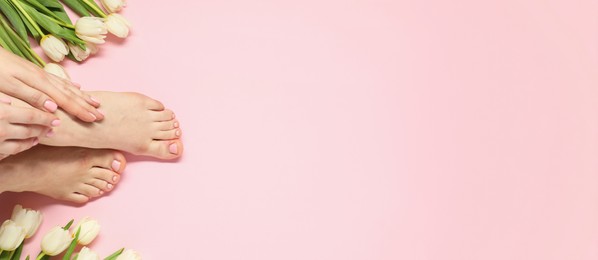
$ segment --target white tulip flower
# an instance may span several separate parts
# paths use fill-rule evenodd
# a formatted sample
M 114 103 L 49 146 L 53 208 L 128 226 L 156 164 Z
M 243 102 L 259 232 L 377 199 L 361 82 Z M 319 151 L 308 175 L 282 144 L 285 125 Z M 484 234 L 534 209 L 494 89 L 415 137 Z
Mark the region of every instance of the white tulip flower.
M 94 17 L 82 17 L 77 20 L 75 27 L 75 31 L 77 36 L 83 40 L 89 42 L 97 44 L 101 44 L 105 42 L 104 38 L 105 38 L 108 31 L 106 26 L 102 18 Z
M 40 42 L 40 45 L 45 54 L 51 59 L 56 62 L 61 62 L 64 58 L 69 52 L 68 47 L 65 42 L 61 39 L 54 36 L 50 34 L 43 36 Z
M 95 55 L 99 50 L 99 49 L 96 44 L 90 42 L 86 42 L 86 46 L 90 51 L 91 55 Z
M 111 13 L 113 13 L 121 11 L 126 5 L 126 1 L 124 0 L 101 0 L 101 2 L 105 9 Z
M 100 226 L 97 221 L 89 218 L 90 217 L 86 217 L 80 220 L 80 221 L 75 228 L 75 232 L 80 229 L 81 227 L 78 240 L 79 239 L 78 243 L 82 245 L 87 245 L 93 241 L 96 237 L 98 234 L 100 230 Z
M 11 219 L 18 225 L 24 228 L 26 232 L 25 238 L 30 238 L 37 230 L 42 220 L 42 215 L 40 211 L 36 211 L 31 209 L 24 209 L 19 203 L 14 207 Z
M 41 247 L 42 251 L 45 255 L 54 256 L 59 254 L 63 252 L 70 244 L 72 239 L 71 235 L 68 230 L 64 230 L 63 228 L 57 226 L 51 229 L 43 238 L 41 243 Z
M 115 260 L 140 260 L 142 259 L 139 253 L 133 250 L 127 249 L 116 258 Z
M 61 78 L 65 79 L 70 80 L 70 77 L 66 71 L 61 65 L 54 63 L 47 63 L 44 68 L 45 71 Z
M 105 25 L 107 26 L 107 30 L 114 35 L 121 38 L 125 38 L 127 37 L 129 33 L 129 29 L 131 25 L 128 20 L 126 20 L 123 16 L 119 14 L 113 13 L 108 15 L 105 19 Z
M 17 225 L 14 221 L 10 220 L 6 220 L 0 227 L 0 250 L 9 251 L 13 251 L 22 243 L 24 239 L 26 234 L 26 230 L 21 226 Z
M 99 255 L 95 252 L 94 252 L 87 247 L 83 247 L 78 254 L 76 258 L 78 260 L 98 260 L 100 259 Z
M 83 61 L 87 59 L 90 55 L 91 54 L 91 50 L 87 45 L 85 50 L 83 50 L 80 46 L 69 43 L 68 42 L 68 46 L 70 50 L 70 51 L 77 61 Z

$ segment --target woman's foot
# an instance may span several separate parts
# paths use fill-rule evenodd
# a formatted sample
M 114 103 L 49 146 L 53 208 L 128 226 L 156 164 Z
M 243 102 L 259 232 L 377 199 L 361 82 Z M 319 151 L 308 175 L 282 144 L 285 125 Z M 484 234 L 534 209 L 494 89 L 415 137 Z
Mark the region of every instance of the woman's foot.
M 72 117 L 60 110 L 55 113 L 61 120 L 60 126 L 54 127 L 53 134 L 49 137 L 41 137 L 39 143 L 52 146 L 73 146 L 102 149 L 114 149 L 128 152 L 133 154 L 154 157 L 162 159 L 173 159 L 179 157 L 183 151 L 183 147 L 180 137 L 182 133 L 174 114 L 171 110 L 166 109 L 160 102 L 143 95 L 136 93 L 102 92 L 88 92 L 92 96 L 101 100 L 100 110 L 106 115 L 102 121 L 91 123 L 83 122 Z M 18 100 L 12 105 L 26 106 L 27 104 Z
M 0 161 L 0 193 L 6 191 L 18 192 L 29 191 L 39 193 L 56 199 L 80 203 L 87 202 L 90 198 L 97 197 L 113 189 L 125 167 L 126 161 L 123 155 L 117 151 L 93 149 L 74 147 L 52 147 L 39 145 L 26 151 L 6 158 Z

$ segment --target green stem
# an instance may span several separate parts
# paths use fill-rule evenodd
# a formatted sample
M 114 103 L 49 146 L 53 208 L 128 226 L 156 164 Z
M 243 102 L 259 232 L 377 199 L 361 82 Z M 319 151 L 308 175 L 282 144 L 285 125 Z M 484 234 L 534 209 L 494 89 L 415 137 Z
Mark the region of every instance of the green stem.
M 0 255 L 5 251 L 1 249 L 0 249 Z
M 52 17 L 48 16 L 48 20 L 49 19 L 58 24 L 64 27 L 70 28 L 71 29 L 75 29 L 75 26 L 70 24 L 67 24 L 63 22 Z
M 102 18 L 106 18 L 108 16 L 103 12 L 104 11 L 100 9 L 95 5 L 90 3 L 89 0 L 82 0 L 82 2 L 86 4 L 89 7 L 102 16 Z
M 26 48 L 28 53 L 36 60 L 31 62 L 33 62 L 37 61 L 38 65 L 42 67 L 43 68 L 46 64 L 42 58 L 35 52 L 31 49 L 30 45 L 17 35 L 15 31 L 9 28 L 6 20 L 0 16 L 0 21 L 7 32 L 13 35 L 13 40 L 17 40 L 16 41 L 15 43 L 25 47 Z
M 45 255 L 42 251 L 37 257 L 36 260 L 38 260 L 42 259 Z
M 12 259 L 13 255 L 14 255 L 15 251 L 12 251 L 10 254 L 8 259 Z
M 37 24 L 22 7 L 19 2 L 19 0 L 11 0 L 12 4 L 13 3 L 32 25 L 39 34 L 43 36 L 44 34 L 41 30 Z

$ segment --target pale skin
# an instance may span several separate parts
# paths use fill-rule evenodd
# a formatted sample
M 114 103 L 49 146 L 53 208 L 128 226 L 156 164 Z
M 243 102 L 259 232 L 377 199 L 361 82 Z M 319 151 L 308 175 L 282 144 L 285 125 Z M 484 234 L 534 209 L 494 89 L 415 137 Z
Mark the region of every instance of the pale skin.
M 175 159 L 183 153 L 183 146 L 180 139 L 181 131 L 173 112 L 167 109 L 158 101 L 137 93 L 95 92 L 88 92 L 102 101 L 102 108 L 107 116 L 101 122 L 89 123 L 82 122 L 59 109 L 55 114 L 62 123 L 58 126 L 54 126 L 52 131 L 38 137 L 42 145 L 12 156 L 0 161 L 0 191 L 32 191 L 58 199 L 81 203 L 111 190 L 118 180 L 126 161 L 120 152 L 105 149 L 115 149 L 138 155 L 149 156 L 162 159 Z M 10 106 L 25 108 L 32 108 L 28 103 L 0 93 L 0 99 L 10 99 Z M 113 167 L 116 160 L 119 167 Z M 81 153 L 86 156 L 81 160 Z M 86 147 L 79 148 L 73 146 Z

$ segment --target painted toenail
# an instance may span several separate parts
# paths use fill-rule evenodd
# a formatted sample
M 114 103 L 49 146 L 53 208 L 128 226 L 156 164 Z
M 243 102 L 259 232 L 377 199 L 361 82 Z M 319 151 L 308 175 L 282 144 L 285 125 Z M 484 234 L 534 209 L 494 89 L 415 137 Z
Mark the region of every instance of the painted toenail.
M 57 106 L 58 107 L 56 103 L 50 100 L 46 100 L 48 101 L 45 101 L 43 106 L 49 111 L 51 112 L 55 112 L 57 110 Z
M 37 145 L 38 143 L 39 145 L 39 139 L 37 138 L 36 137 L 33 141 L 33 146 Z
M 179 137 L 181 136 L 181 130 L 179 129 L 180 130 L 176 130 L 175 133 L 176 136 Z
M 118 180 L 118 175 L 114 175 L 112 178 L 113 183 L 114 182 L 117 182 Z
M 53 129 L 51 129 L 46 133 L 46 137 L 50 137 L 54 135 L 54 133 Z
M 89 112 L 89 113 L 93 118 L 94 121 L 98 119 L 97 118 L 93 113 Z
M 104 193 L 101 189 L 99 192 L 99 195 L 103 195 Z
M 173 123 L 174 128 L 178 128 L 179 127 L 179 123 L 178 122 L 174 122 L 174 125 Z
M 58 119 L 56 119 L 52 121 L 51 124 L 53 126 L 59 126 L 61 123 L 62 122 Z
M 117 171 L 119 170 L 121 165 L 120 161 L 116 160 L 113 160 L 112 165 L 111 165 L 113 170 Z
M 96 109 L 98 112 L 99 113 L 104 116 L 105 116 L 105 112 L 104 111 L 100 109 Z
M 113 185 L 109 183 L 107 185 L 107 189 L 109 189 L 109 190 L 113 188 Z
M 178 145 L 175 143 L 171 143 L 173 144 L 169 145 L 169 152 L 173 154 L 177 154 L 178 152 Z
M 174 118 L 176 117 L 174 113 L 172 113 L 172 119 L 176 119 Z

